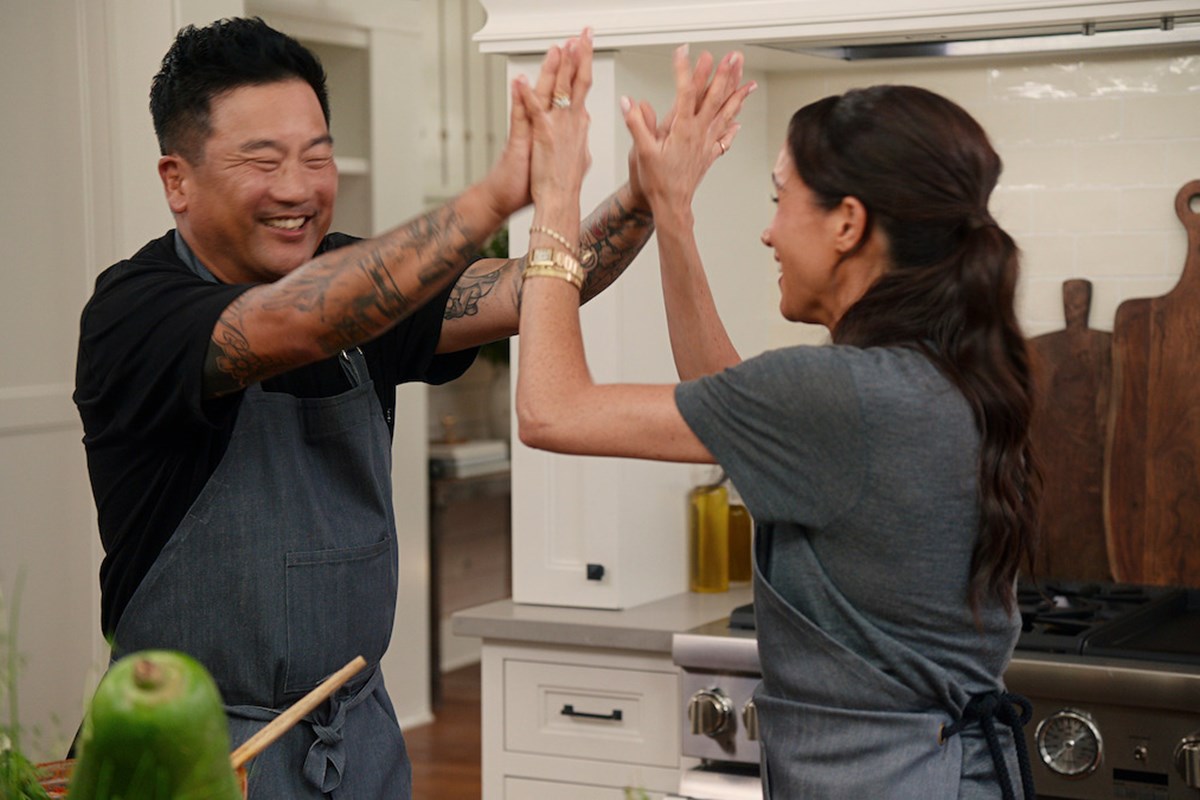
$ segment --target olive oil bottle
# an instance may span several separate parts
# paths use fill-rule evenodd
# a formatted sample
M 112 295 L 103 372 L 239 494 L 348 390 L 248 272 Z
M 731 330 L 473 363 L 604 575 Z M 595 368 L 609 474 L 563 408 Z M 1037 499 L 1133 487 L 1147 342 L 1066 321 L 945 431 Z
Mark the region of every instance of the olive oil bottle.
M 697 486 L 689 492 L 689 540 L 688 544 L 689 566 L 689 587 L 693 592 L 714 593 L 727 591 L 729 587 L 729 513 L 728 490 L 722 481 L 714 484 Z

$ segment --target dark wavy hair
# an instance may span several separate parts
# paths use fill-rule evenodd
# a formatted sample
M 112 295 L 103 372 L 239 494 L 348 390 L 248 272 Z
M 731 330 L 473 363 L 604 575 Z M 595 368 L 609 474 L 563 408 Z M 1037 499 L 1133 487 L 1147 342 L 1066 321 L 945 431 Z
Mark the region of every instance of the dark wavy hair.
M 268 26 L 261 18 L 225 18 L 200 29 L 190 25 L 180 30 L 153 80 L 150 95 L 150 109 L 161 154 L 178 153 L 194 164 L 203 159 L 204 144 L 211 133 L 211 101 L 216 96 L 242 86 L 259 85 L 292 79 L 301 79 L 311 86 L 319 101 L 327 126 L 330 119 L 326 75 L 318 58 L 296 40 Z
M 850 91 L 815 102 L 797 111 L 789 124 L 788 147 L 798 173 L 824 207 L 831 210 L 846 196 L 856 197 L 867 209 L 867 228 L 859 247 L 878 225 L 889 243 L 891 262 L 883 275 L 843 316 L 831 331 L 834 342 L 862 347 L 903 346 L 923 352 L 967 398 L 981 437 L 979 469 L 980 527 L 972 558 L 969 603 L 977 612 L 982 598 L 995 597 L 1011 614 L 1014 604 L 1012 584 L 1023 562 L 1032 567 L 1036 535 L 1036 503 L 1040 490 L 1040 476 L 1030 450 L 1029 429 L 1033 403 L 1031 367 L 1026 342 L 1014 313 L 1014 298 L 1019 269 L 1018 247 L 988 212 L 988 203 L 1001 171 L 1001 161 L 980 125 L 958 105 L 932 92 L 917 87 L 884 85 Z

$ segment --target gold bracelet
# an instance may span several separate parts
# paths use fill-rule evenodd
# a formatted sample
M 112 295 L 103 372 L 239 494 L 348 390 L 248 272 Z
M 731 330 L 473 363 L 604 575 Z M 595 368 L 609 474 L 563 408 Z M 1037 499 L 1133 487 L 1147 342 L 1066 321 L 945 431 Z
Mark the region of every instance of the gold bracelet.
M 576 277 L 569 272 L 556 266 L 530 266 L 523 272 L 523 276 L 529 278 L 558 278 L 569 283 L 577 290 L 583 289 L 583 283 Z
M 552 275 L 565 278 L 581 290 L 584 280 L 585 274 L 577 260 L 568 253 L 547 248 L 534 248 L 531 253 L 529 261 L 523 271 L 523 276 L 544 275 Z
M 596 257 L 595 251 L 590 249 L 585 250 L 582 248 L 573 248 L 568 240 L 561 234 L 554 230 L 544 226 L 538 225 L 533 225 L 530 229 L 530 233 L 541 233 L 550 237 L 557 241 L 569 250 L 578 253 L 577 257 L 583 266 L 588 267 L 595 261 Z

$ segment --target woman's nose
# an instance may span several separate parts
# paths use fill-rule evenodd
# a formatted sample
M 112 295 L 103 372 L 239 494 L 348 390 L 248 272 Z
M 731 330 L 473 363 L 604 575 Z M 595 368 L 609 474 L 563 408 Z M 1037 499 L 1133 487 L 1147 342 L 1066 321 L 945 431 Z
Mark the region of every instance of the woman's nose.
M 760 237 L 762 244 L 768 247 L 771 247 L 770 228 L 765 228 Z

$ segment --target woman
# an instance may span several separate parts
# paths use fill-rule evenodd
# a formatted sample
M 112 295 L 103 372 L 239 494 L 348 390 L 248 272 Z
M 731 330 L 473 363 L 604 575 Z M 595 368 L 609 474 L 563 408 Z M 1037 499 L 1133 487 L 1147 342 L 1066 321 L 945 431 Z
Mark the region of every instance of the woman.
M 761 239 L 779 262 L 780 310 L 788 320 L 825 324 L 833 345 L 781 349 L 741 362 L 716 314 L 692 232 L 691 198 L 706 169 L 733 144 L 736 114 L 749 87 L 737 88 L 740 61 L 726 57 L 706 87 L 707 66 L 692 70 L 682 48 L 675 60 L 677 96 L 667 124 L 657 129 L 650 109 L 623 101 L 642 187 L 651 201 L 658 236 L 672 347 L 683 384 L 676 386 L 593 385 L 580 339 L 576 281 L 553 265 L 531 268 L 523 287 L 517 407 L 521 439 L 532 446 L 558 452 L 721 463 L 756 519 L 755 600 L 763 682 L 757 696 L 767 797 L 943 798 L 1033 797 L 1021 729 L 1029 704 L 1004 692 L 1002 677 L 1020 629 L 1013 587 L 1020 563 L 1031 555 L 1037 476 L 1029 455 L 1030 377 L 1025 345 L 1012 308 L 1018 268 L 1016 245 L 987 212 L 1001 163 L 978 124 L 957 105 L 920 88 L 883 85 L 826 98 L 797 111 L 771 176 L 779 208 Z M 577 230 L 587 119 L 582 106 L 590 79 L 590 41 L 586 35 L 568 48 L 551 85 L 520 89 L 535 131 L 531 184 L 535 205 L 533 247 L 575 249 L 576 242 L 557 233 Z

